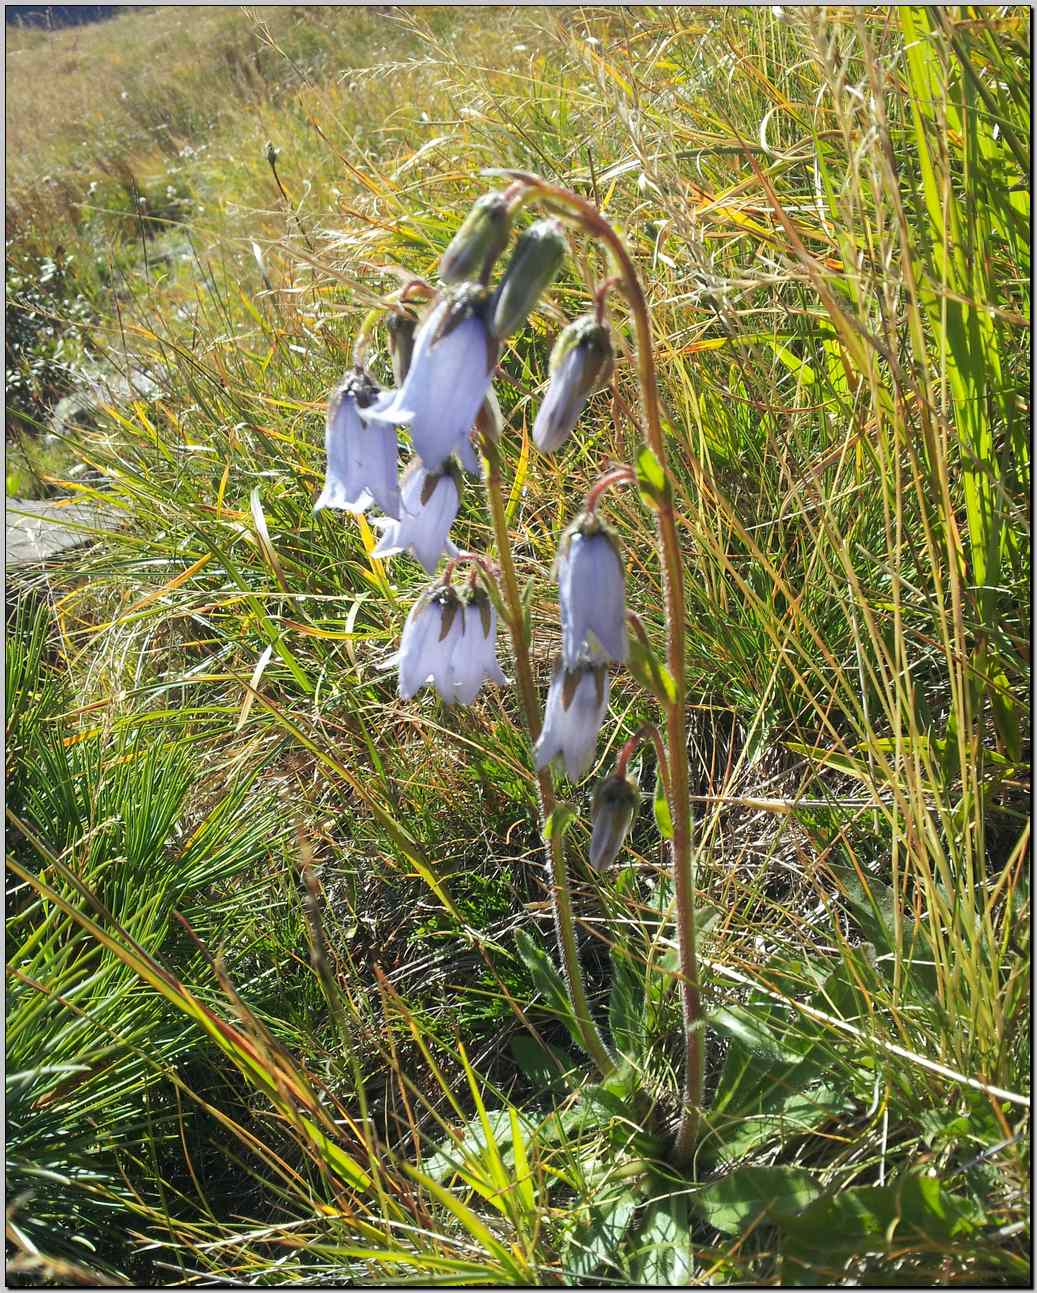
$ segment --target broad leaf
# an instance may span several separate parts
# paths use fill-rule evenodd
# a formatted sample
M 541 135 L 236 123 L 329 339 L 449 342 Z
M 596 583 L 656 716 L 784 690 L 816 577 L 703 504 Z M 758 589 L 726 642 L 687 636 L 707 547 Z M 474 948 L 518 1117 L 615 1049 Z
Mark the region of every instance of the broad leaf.
M 588 1279 L 607 1266 L 615 1266 L 621 1243 L 638 1205 L 638 1198 L 629 1191 L 625 1191 L 605 1202 L 591 1207 L 588 1220 L 577 1226 L 571 1236 L 564 1252 L 565 1274 L 567 1281 Z
M 803 1169 L 788 1167 L 743 1167 L 708 1185 L 694 1196 L 694 1202 L 715 1229 L 734 1235 L 745 1230 L 764 1214 L 771 1217 L 794 1214 L 801 1211 L 820 1195 L 822 1188 L 815 1178 Z

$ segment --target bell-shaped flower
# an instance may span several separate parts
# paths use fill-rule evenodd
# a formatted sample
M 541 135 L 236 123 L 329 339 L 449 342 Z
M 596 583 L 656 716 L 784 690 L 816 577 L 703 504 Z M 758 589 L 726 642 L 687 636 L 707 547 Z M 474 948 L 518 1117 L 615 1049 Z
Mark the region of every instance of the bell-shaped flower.
M 433 473 L 414 460 L 403 475 L 398 519 L 374 518 L 373 523 L 383 531 L 372 556 L 387 557 L 409 550 L 430 574 L 434 572 L 441 555 L 454 556 L 458 550 L 447 536 L 459 508 L 460 494 L 455 468 Z
M 483 589 L 475 588 L 468 593 L 463 609 L 463 634 L 455 645 L 451 662 L 451 675 L 454 701 L 464 705 L 471 704 L 485 680 L 502 686 L 508 681 L 498 663 L 496 653 L 497 615 L 491 600 Z
M 568 247 L 561 224 L 557 219 L 548 218 L 536 222 L 520 236 L 493 300 L 490 312 L 490 329 L 496 338 L 503 340 L 521 327 L 541 296 L 557 275 Z
M 442 282 L 455 283 L 478 279 L 489 272 L 494 262 L 507 245 L 511 227 L 510 204 L 502 193 L 489 193 L 478 199 L 441 258 L 439 272 Z
M 602 663 L 606 661 L 623 662 L 627 656 L 624 572 L 616 541 L 593 513 L 583 513 L 563 535 L 555 565 L 555 573 L 558 584 L 562 632 L 563 662 L 567 669 L 575 669 L 581 662 Z
M 592 828 L 589 860 L 592 867 L 598 871 L 605 869 L 615 860 L 630 830 L 641 795 L 636 784 L 626 775 L 617 773 L 600 781 L 596 787 L 592 802 Z
M 460 454 L 467 467 L 478 464 L 468 439 L 488 390 L 497 359 L 498 345 L 490 336 L 484 316 L 486 296 L 485 290 L 467 283 L 444 298 L 424 318 L 416 331 L 410 365 L 400 389 L 383 396 L 373 410 L 376 416 L 395 425 L 408 424 L 414 447 L 425 466 L 432 471 L 440 471 L 452 453 Z
M 585 316 L 570 323 L 559 336 L 552 353 L 550 364 L 551 379 L 546 396 L 537 415 L 532 432 L 534 442 L 541 451 L 550 453 L 558 450 L 570 436 L 590 394 L 606 380 L 612 368 L 613 354 L 608 328 L 593 316 Z
M 397 433 L 394 426 L 371 415 L 370 411 L 378 398 L 378 387 L 359 369 L 348 375 L 330 400 L 326 420 L 326 479 L 322 492 L 314 506 L 314 511 L 332 507 L 359 514 L 376 502 L 389 517 L 399 517 L 400 493 L 397 477 L 398 463 Z
M 455 590 L 447 585 L 424 590 L 412 608 L 404 625 L 399 651 L 385 663 L 384 668 L 399 666 L 398 692 L 402 699 L 411 699 L 422 686 L 431 681 L 446 702 L 453 702 L 455 690 L 452 674 L 453 655 L 464 631 L 461 602 Z
M 609 691 L 609 676 L 604 666 L 583 665 L 568 671 L 559 660 L 555 666 L 548 695 L 544 725 L 534 750 L 534 763 L 537 770 L 541 770 L 557 757 L 561 757 L 570 779 L 575 782 L 584 776 L 593 761 L 597 738 L 607 707 Z

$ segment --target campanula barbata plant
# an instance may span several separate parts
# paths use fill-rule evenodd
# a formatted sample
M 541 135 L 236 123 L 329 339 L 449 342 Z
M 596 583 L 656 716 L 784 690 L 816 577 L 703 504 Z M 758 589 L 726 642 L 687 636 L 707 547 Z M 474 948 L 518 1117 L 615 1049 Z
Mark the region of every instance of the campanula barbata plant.
M 378 557 L 411 554 L 431 575 L 446 555 L 443 574 L 421 592 L 405 619 L 398 651 L 386 665 L 397 669 L 399 696 L 408 701 L 429 684 L 446 704 L 472 705 L 484 684 L 509 685 L 496 654 L 498 616 L 506 624 L 536 773 L 560 957 L 581 1039 L 603 1076 L 618 1065 L 590 1012 L 577 949 L 567 873 L 565 826 L 573 807 L 557 803 L 555 767 L 576 784 L 593 765 L 599 732 L 607 717 L 611 675 L 624 666 L 655 695 L 663 722 L 635 733 L 591 795 L 590 867 L 604 873 L 622 854 L 641 796 L 626 768 L 634 747 L 650 734 L 666 799 L 676 898 L 685 1052 L 685 1091 L 673 1158 L 687 1164 L 696 1143 L 702 1095 L 702 1024 L 695 943 L 684 692 L 683 577 L 661 428 L 650 320 L 637 274 L 622 240 L 591 203 L 525 172 L 499 172 L 508 185 L 478 199 L 440 260 L 440 287 L 414 279 L 367 316 L 356 343 L 355 367 L 332 398 L 327 421 L 327 480 L 316 506 L 358 511 L 380 507 Z M 645 440 L 633 465 L 612 466 L 590 486 L 583 508 L 561 535 L 555 564 L 562 645 L 542 713 L 531 664 L 531 631 L 518 587 L 506 517 L 498 438 L 506 432 L 492 385 L 502 343 L 520 330 L 563 266 L 568 247 L 565 225 L 602 245 L 612 265 L 586 313 L 562 328 L 554 344 L 544 398 L 534 421 L 533 440 L 542 454 L 563 453 L 592 394 L 608 384 L 615 361 L 606 303 L 612 293 L 624 300 L 634 330 Z M 638 619 L 627 612 L 622 546 L 599 511 L 608 489 L 633 482 L 656 519 L 668 631 L 666 662 L 655 660 Z M 449 536 L 461 498 L 462 473 L 483 479 L 494 534 L 495 556 L 459 552 Z M 381 392 L 364 365 L 373 335 L 384 318 L 396 387 Z M 519 234 L 496 287 L 490 282 L 524 208 L 534 204 L 546 212 Z M 397 428 L 406 430 L 412 457 L 400 470 Z

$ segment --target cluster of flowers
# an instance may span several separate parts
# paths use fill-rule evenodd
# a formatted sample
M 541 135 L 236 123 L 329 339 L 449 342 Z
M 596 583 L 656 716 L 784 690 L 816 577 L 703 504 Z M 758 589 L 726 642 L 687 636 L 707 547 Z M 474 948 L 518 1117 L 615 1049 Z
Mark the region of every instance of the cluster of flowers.
M 396 389 L 382 391 L 360 365 L 346 377 L 330 401 L 326 426 L 327 477 L 314 510 L 330 507 L 358 513 L 377 504 L 385 515 L 372 519 L 382 534 L 373 555 L 383 557 L 410 551 L 431 575 L 443 554 L 451 559 L 441 580 L 423 590 L 406 619 L 399 651 L 388 664 L 399 666 L 399 696 L 408 699 L 430 682 L 446 703 L 471 704 L 484 682 L 506 683 L 496 657 L 497 612 L 488 593 L 476 584 L 477 566 L 487 579 L 485 560 L 461 555 L 448 536 L 461 501 L 462 473 L 481 474 L 472 431 L 499 436 L 500 418 L 491 384 L 502 342 L 520 328 L 560 267 L 567 247 L 560 222 L 549 217 L 532 224 L 520 237 L 496 291 L 486 286 L 492 265 L 508 243 L 512 214 L 506 194 L 491 194 L 479 199 L 439 263 L 443 286 L 420 321 L 402 305 L 388 319 Z M 590 504 L 564 533 L 556 561 L 563 648 L 553 672 L 543 728 L 533 754 L 538 771 L 559 758 L 573 781 L 582 778 L 590 767 L 609 696 L 608 665 L 627 660 L 623 563 L 615 540 Z M 610 335 L 600 309 L 565 326 L 552 351 L 548 391 L 535 420 L 532 437 L 540 452 L 555 453 L 567 442 L 591 393 L 607 379 L 614 361 Z M 590 860 L 599 867 L 612 862 L 629 827 L 631 782 L 617 789 L 625 811 L 598 814 Z M 399 476 L 397 427 L 406 426 L 415 455 Z M 472 560 L 471 580 L 460 590 L 450 582 L 458 560 Z M 616 822 L 627 813 L 623 830 L 598 831 L 597 820 Z

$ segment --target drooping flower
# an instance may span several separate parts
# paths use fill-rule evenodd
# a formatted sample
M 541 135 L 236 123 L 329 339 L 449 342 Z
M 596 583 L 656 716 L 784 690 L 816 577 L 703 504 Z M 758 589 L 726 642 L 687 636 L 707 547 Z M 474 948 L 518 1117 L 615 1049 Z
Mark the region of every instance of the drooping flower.
M 508 681 L 500 667 L 496 655 L 497 614 L 489 597 L 483 589 L 475 588 L 468 593 L 463 609 L 463 634 L 455 645 L 451 662 L 451 674 L 454 701 L 464 705 L 471 704 L 485 680 L 503 686 Z
M 490 267 L 504 249 L 510 236 L 511 218 L 509 203 L 502 193 L 490 193 L 479 198 L 474 205 L 441 258 L 439 269 L 440 278 L 447 283 L 457 283 L 480 278 Z
M 613 363 L 613 353 L 608 328 L 593 316 L 585 316 L 572 322 L 560 333 L 552 353 L 550 364 L 551 379 L 546 396 L 534 423 L 533 440 L 542 452 L 556 452 L 570 436 L 590 394 L 607 379 Z
M 365 373 L 358 369 L 348 374 L 329 402 L 326 423 L 326 478 L 322 492 L 314 506 L 314 511 L 332 507 L 359 514 L 376 501 L 389 517 L 399 516 L 400 495 L 397 477 L 398 444 L 395 427 L 371 414 L 379 394 L 378 388 Z
M 601 780 L 596 787 L 592 802 L 592 830 L 589 860 L 594 869 L 600 871 L 609 866 L 616 858 L 630 830 L 641 795 L 636 784 L 624 774 L 617 773 Z
M 441 555 L 454 556 L 458 550 L 449 538 L 449 531 L 458 511 L 460 495 L 456 469 L 449 466 L 443 472 L 432 472 L 414 460 L 404 474 L 401 487 L 398 519 L 374 518 L 373 523 L 383 531 L 372 556 L 385 557 L 406 551 L 411 551 L 429 574 L 434 572 Z
M 454 651 L 464 632 L 461 601 L 453 587 L 440 585 L 426 590 L 421 594 L 409 613 L 403 629 L 399 651 L 384 664 L 386 668 L 399 666 L 398 692 L 401 698 L 410 700 L 422 686 L 431 681 L 446 702 L 453 702 L 455 689 L 451 670 Z
M 534 750 L 534 763 L 538 772 L 558 756 L 562 758 L 569 778 L 575 782 L 583 777 L 592 763 L 598 734 L 607 708 L 609 689 L 609 676 L 604 666 L 582 665 L 572 670 L 565 669 L 559 659 L 555 666 L 549 691 L 543 728 Z
M 440 471 L 452 453 L 458 453 L 470 470 L 479 466 L 468 439 L 489 387 L 498 352 L 497 342 L 491 338 L 485 321 L 486 291 L 473 284 L 465 284 L 446 295 L 422 320 L 414 337 L 414 347 L 406 377 L 398 390 L 385 394 L 373 410 L 376 416 L 395 425 L 408 424 L 415 451 L 430 471 Z
M 548 218 L 536 222 L 520 236 L 493 300 L 490 313 L 490 328 L 496 339 L 503 340 L 521 327 L 541 296 L 557 275 L 568 247 L 561 224 L 557 219 Z
M 616 541 L 594 513 L 582 513 L 563 535 L 555 565 L 555 573 L 558 584 L 562 631 L 563 663 L 567 669 L 573 669 L 583 662 L 600 663 L 607 661 L 624 662 L 627 656 L 624 575 L 623 566 Z

